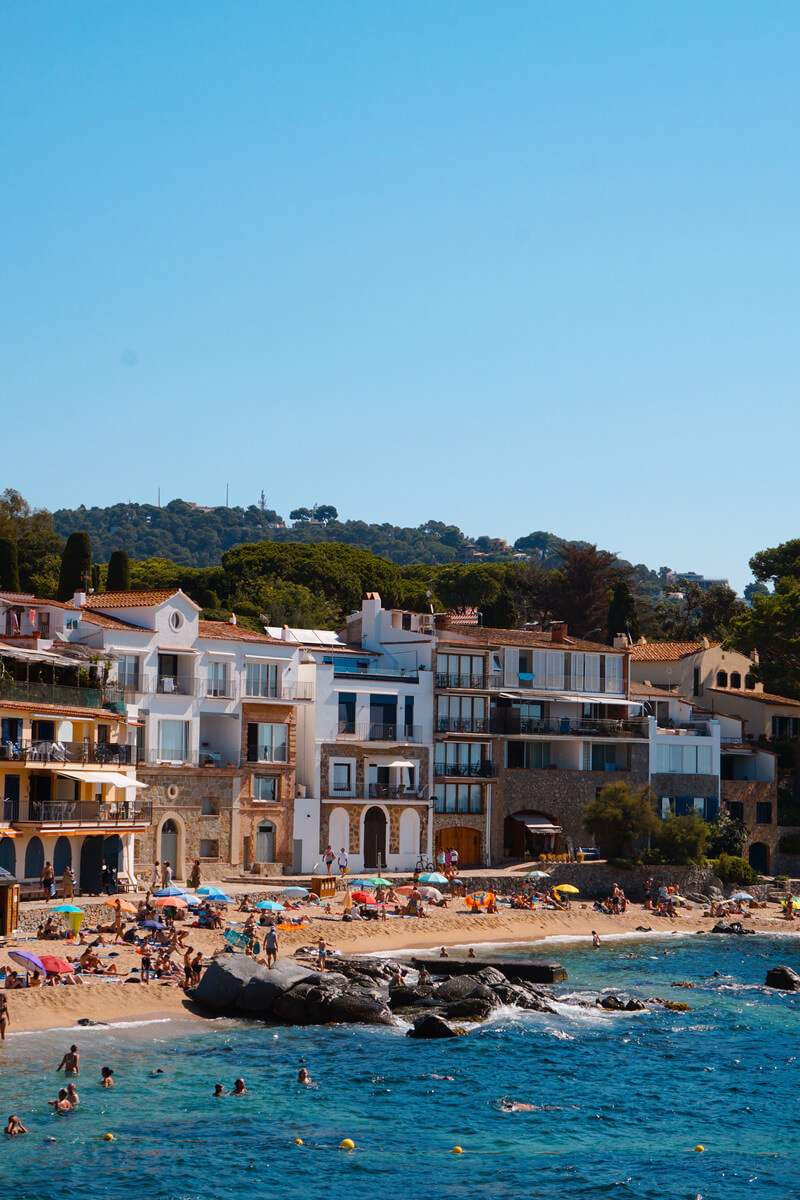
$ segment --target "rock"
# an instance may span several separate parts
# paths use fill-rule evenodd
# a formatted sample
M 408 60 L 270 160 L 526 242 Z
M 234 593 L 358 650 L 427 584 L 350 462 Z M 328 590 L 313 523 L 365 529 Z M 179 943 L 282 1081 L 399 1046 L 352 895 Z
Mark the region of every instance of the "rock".
M 430 986 L 416 987 L 398 987 L 390 988 L 388 1000 L 389 1006 L 393 1011 L 411 1006 L 420 1001 L 426 1002 L 432 999 Z
M 212 960 L 202 976 L 199 984 L 194 993 L 194 999 L 199 1003 L 216 1011 L 227 1011 L 233 1009 L 238 997 L 250 980 L 257 977 L 262 978 L 267 974 L 267 969 L 244 954 L 223 954 Z
M 484 1021 L 494 1007 L 494 1004 L 483 998 L 470 996 L 447 1005 L 445 1009 L 445 1015 L 447 1019 L 458 1019 L 474 1021 Z
M 608 995 L 599 1000 L 598 1004 L 605 1009 L 611 1011 L 623 1011 L 625 1008 L 625 1004 L 616 995 Z
M 346 990 L 325 986 L 322 981 L 300 983 L 278 997 L 273 1004 L 271 1016 L 275 1019 L 294 1025 L 320 1025 L 332 1023 L 394 1024 L 391 1012 L 385 1004 L 357 990 Z
M 692 989 L 696 986 L 693 982 L 687 981 L 676 981 L 671 983 L 671 988 L 677 988 Z
M 800 976 L 793 969 L 786 966 L 777 966 L 769 969 L 765 981 L 765 986 L 785 991 L 800 991 Z
M 453 1038 L 459 1036 L 459 1031 L 446 1020 L 436 1014 L 427 1014 L 416 1019 L 412 1029 L 408 1031 L 407 1036 L 422 1039 L 432 1039 Z
M 500 971 L 493 967 L 485 967 L 477 973 L 477 978 L 481 980 L 486 985 L 492 987 L 496 985 L 501 985 L 507 983 L 507 977 Z
M 666 1000 L 657 1001 L 667 1010 L 679 1012 L 691 1011 L 690 1005 L 684 1003 Z
M 756 933 L 755 929 L 746 928 L 738 921 L 729 923 L 722 921 L 718 921 L 712 929 L 712 933 L 726 934 L 739 936 L 752 935 Z
M 468 995 L 467 999 L 479 999 L 488 1003 L 493 1007 L 498 1006 L 501 1002 L 492 988 L 480 983 Z
M 394 1021 L 389 1008 L 381 1001 L 377 1001 L 371 996 L 350 991 L 344 991 L 326 997 L 323 1007 L 324 1023 L 353 1023 L 375 1025 L 393 1025 Z
M 435 999 L 442 1003 L 448 1003 L 466 997 L 482 984 L 481 980 L 473 975 L 462 974 L 453 976 L 435 987 L 432 994 Z
M 315 982 L 319 977 L 319 972 L 304 966 L 290 959 L 278 958 L 270 969 L 262 967 L 245 984 L 234 1001 L 237 1011 L 251 1015 L 268 1016 L 271 1012 L 275 1001 L 281 996 L 301 982 Z M 345 976 L 338 976 L 343 982 Z
M 651 932 L 653 927 L 644 926 L 637 926 L 635 931 L 642 932 Z
M 641 1011 L 646 1010 L 646 1005 L 642 1002 L 634 998 L 628 1000 L 625 1006 L 625 1011 Z

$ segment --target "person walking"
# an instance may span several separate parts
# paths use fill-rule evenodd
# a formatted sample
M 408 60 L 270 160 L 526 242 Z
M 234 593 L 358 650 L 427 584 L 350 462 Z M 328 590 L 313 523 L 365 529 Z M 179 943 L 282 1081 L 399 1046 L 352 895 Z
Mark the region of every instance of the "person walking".
M 68 865 L 65 869 L 62 878 L 62 896 L 64 900 L 70 899 L 74 899 L 75 878 L 71 866 Z
M 328 844 L 323 857 L 326 865 L 328 877 L 332 874 L 332 866 L 335 859 L 335 855 L 330 844 Z
M 50 899 L 55 897 L 55 874 L 51 863 L 47 861 L 42 870 L 40 877 L 40 882 L 45 894 L 45 902 L 48 903 Z
M 162 872 L 163 885 L 164 889 L 170 887 L 172 883 L 173 873 L 169 861 L 165 861 Z
M 151 890 L 155 891 L 159 889 L 161 876 L 160 867 L 160 862 L 156 859 L 151 872 Z
M 341 876 L 345 876 L 348 872 L 349 868 L 349 862 L 347 853 L 344 847 L 342 847 L 338 859 L 338 865 Z
M 264 944 L 267 963 L 268 968 L 272 966 L 276 959 L 278 951 L 278 937 L 277 932 L 273 926 L 269 926 L 266 932 L 264 940 Z

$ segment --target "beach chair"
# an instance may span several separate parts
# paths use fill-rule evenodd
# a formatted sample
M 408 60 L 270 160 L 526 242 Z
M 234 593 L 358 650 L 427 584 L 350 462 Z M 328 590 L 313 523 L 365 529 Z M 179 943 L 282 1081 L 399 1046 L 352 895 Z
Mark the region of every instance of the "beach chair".
M 230 927 L 226 927 L 223 934 L 225 951 L 234 952 L 239 951 L 244 952 L 250 939 L 243 930 Z

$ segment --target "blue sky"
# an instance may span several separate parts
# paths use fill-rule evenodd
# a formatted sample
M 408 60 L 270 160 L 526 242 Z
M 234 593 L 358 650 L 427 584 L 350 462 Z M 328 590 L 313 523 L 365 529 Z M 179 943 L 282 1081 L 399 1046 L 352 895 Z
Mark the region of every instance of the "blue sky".
M 313 502 L 335 503 L 342 516 L 412 525 L 434 518 L 511 540 L 538 527 L 594 541 L 631 559 L 747 581 L 750 554 L 798 534 L 795 411 L 798 386 L 799 7 L 795 4 L 455 3 L 106 3 L 23 0 L 0 10 L 0 262 L 0 345 L 6 455 L 2 483 L 51 508 L 180 497 L 207 503 L 256 503 L 262 487 L 278 511 Z

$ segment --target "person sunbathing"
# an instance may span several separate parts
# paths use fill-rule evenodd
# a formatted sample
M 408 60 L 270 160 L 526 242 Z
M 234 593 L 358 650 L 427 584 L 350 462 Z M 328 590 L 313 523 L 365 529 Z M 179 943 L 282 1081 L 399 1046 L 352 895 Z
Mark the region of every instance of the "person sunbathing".
M 21 980 L 17 971 L 11 971 L 7 973 L 4 987 L 9 990 L 23 988 L 27 985 Z

